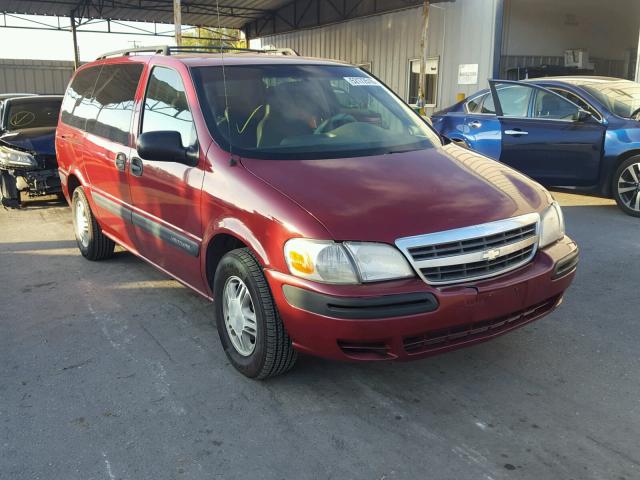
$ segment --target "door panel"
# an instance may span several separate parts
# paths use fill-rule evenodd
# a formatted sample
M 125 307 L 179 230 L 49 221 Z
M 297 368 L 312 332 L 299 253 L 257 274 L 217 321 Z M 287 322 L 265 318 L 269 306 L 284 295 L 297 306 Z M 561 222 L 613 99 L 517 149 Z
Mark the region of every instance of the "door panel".
M 465 119 L 465 136 L 469 139 L 468 143 L 475 150 L 487 156 L 496 160 L 500 159 L 501 151 L 501 147 L 500 122 L 496 116 L 486 115 L 468 115 Z
M 194 167 L 175 162 L 164 162 L 140 158 L 134 150 L 129 169 L 130 186 L 133 205 L 133 222 L 136 227 L 138 251 L 148 259 L 198 290 L 203 291 L 199 257 L 202 233 L 200 210 L 201 191 L 204 174 L 200 164 Z M 150 73 L 141 115 L 139 132 L 160 131 L 180 131 L 184 147 L 197 147 L 195 129 L 189 108 L 183 80 L 177 70 L 156 66 Z
M 595 184 L 598 179 L 602 145 L 604 140 L 604 128 L 596 122 L 561 122 L 548 120 L 504 118 L 500 119 L 502 131 L 502 148 L 501 161 L 549 186 L 586 186 Z
M 500 123 L 501 145 L 500 161 L 511 166 L 548 186 L 587 186 L 597 183 L 604 142 L 605 127 L 593 118 L 580 119 L 580 108 L 554 92 L 528 83 L 504 81 L 491 81 L 491 90 Z
M 131 154 L 130 141 L 130 132 L 136 93 L 143 68 L 143 64 L 135 63 L 104 65 L 92 95 L 88 100 L 86 108 L 86 132 L 84 162 L 86 172 L 92 188 L 91 193 L 96 209 L 96 214 L 104 230 L 111 234 L 128 247 L 133 247 L 135 243 L 135 233 L 130 220 L 130 211 L 131 199 L 126 166 Z
M 468 144 L 475 150 L 487 156 L 496 160 L 500 159 L 501 146 L 500 123 L 495 113 L 495 109 L 493 99 L 490 92 L 467 102 L 467 109 L 468 112 L 462 128 Z

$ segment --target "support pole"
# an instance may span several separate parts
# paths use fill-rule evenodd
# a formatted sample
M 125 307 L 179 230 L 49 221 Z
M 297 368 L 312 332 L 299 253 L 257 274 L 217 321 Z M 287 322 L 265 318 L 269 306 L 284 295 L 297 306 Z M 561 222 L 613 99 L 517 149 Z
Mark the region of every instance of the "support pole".
M 74 61 L 74 69 L 77 69 L 80 65 L 79 51 L 77 38 L 76 21 L 74 12 L 72 11 L 70 15 L 71 27 L 73 43 Z
M 635 76 L 634 80 L 637 82 L 640 82 L 640 36 L 639 38 L 638 47 L 637 51 L 636 60 L 636 65 Z
M 175 37 L 176 45 L 181 47 L 182 43 L 182 34 L 181 29 L 182 31 L 181 12 L 181 0 L 173 0 L 174 14 Z
M 421 54 L 420 61 L 420 65 L 418 103 L 423 108 L 426 98 L 426 61 L 428 54 L 427 50 L 429 23 L 429 9 L 430 7 L 429 0 L 425 0 L 423 8 L 423 18 L 420 47 Z

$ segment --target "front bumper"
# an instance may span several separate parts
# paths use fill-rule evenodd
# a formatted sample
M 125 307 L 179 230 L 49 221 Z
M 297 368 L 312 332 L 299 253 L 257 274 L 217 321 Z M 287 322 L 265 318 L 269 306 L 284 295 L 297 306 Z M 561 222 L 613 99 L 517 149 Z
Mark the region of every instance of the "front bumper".
M 553 245 L 538 252 L 531 263 L 507 274 L 482 281 L 451 286 L 433 287 L 418 279 L 351 286 L 325 285 L 307 281 L 273 270 L 265 271 L 280 314 L 296 349 L 313 355 L 340 360 L 357 360 L 416 359 L 459 348 L 490 339 L 531 322 L 551 312 L 561 303 L 563 294 L 575 276 L 579 249 L 568 236 Z
M 55 194 L 62 192 L 60 179 L 57 168 L 53 169 L 38 169 L 30 170 L 19 168 L 2 169 L 13 183 L 16 190 L 20 191 L 24 191 L 28 193 L 29 197 L 36 197 Z

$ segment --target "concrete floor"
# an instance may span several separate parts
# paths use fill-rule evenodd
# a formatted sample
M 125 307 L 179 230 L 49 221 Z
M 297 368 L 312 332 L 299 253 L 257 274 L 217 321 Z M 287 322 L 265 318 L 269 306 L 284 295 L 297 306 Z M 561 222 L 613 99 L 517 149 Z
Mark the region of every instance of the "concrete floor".
M 212 308 L 206 301 L 125 252 L 102 264 L 85 261 L 75 248 L 69 209 L 58 203 L 32 203 L 22 211 L 0 211 L 0 479 L 290 479 L 580 479 L 632 480 L 640 477 L 640 220 L 625 216 L 609 201 L 561 194 L 569 233 L 579 242 L 583 256 L 579 274 L 562 307 L 551 316 L 508 335 L 476 347 L 409 364 L 342 364 L 301 357 L 296 369 L 286 376 L 262 383 L 246 379 L 229 367 L 212 324 Z

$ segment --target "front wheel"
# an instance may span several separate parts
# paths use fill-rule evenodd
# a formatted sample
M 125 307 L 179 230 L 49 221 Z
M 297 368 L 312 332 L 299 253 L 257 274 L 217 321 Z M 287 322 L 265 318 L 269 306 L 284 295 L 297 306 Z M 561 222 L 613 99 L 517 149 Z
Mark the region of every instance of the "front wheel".
M 258 379 L 263 379 L 279 375 L 293 367 L 297 356 L 275 306 L 266 280 L 258 262 L 248 249 L 242 248 L 227 253 L 220 262 L 216 270 L 213 286 L 217 329 L 225 352 L 233 366 L 247 377 Z
M 614 176 L 612 188 L 614 197 L 619 207 L 626 213 L 631 216 L 640 217 L 640 157 L 636 156 L 628 159 L 621 163 Z
M 74 190 L 72 200 L 73 226 L 78 247 L 82 255 L 89 260 L 96 261 L 110 258 L 114 254 L 115 244 L 112 240 L 105 236 L 92 211 L 82 187 L 79 187 Z

